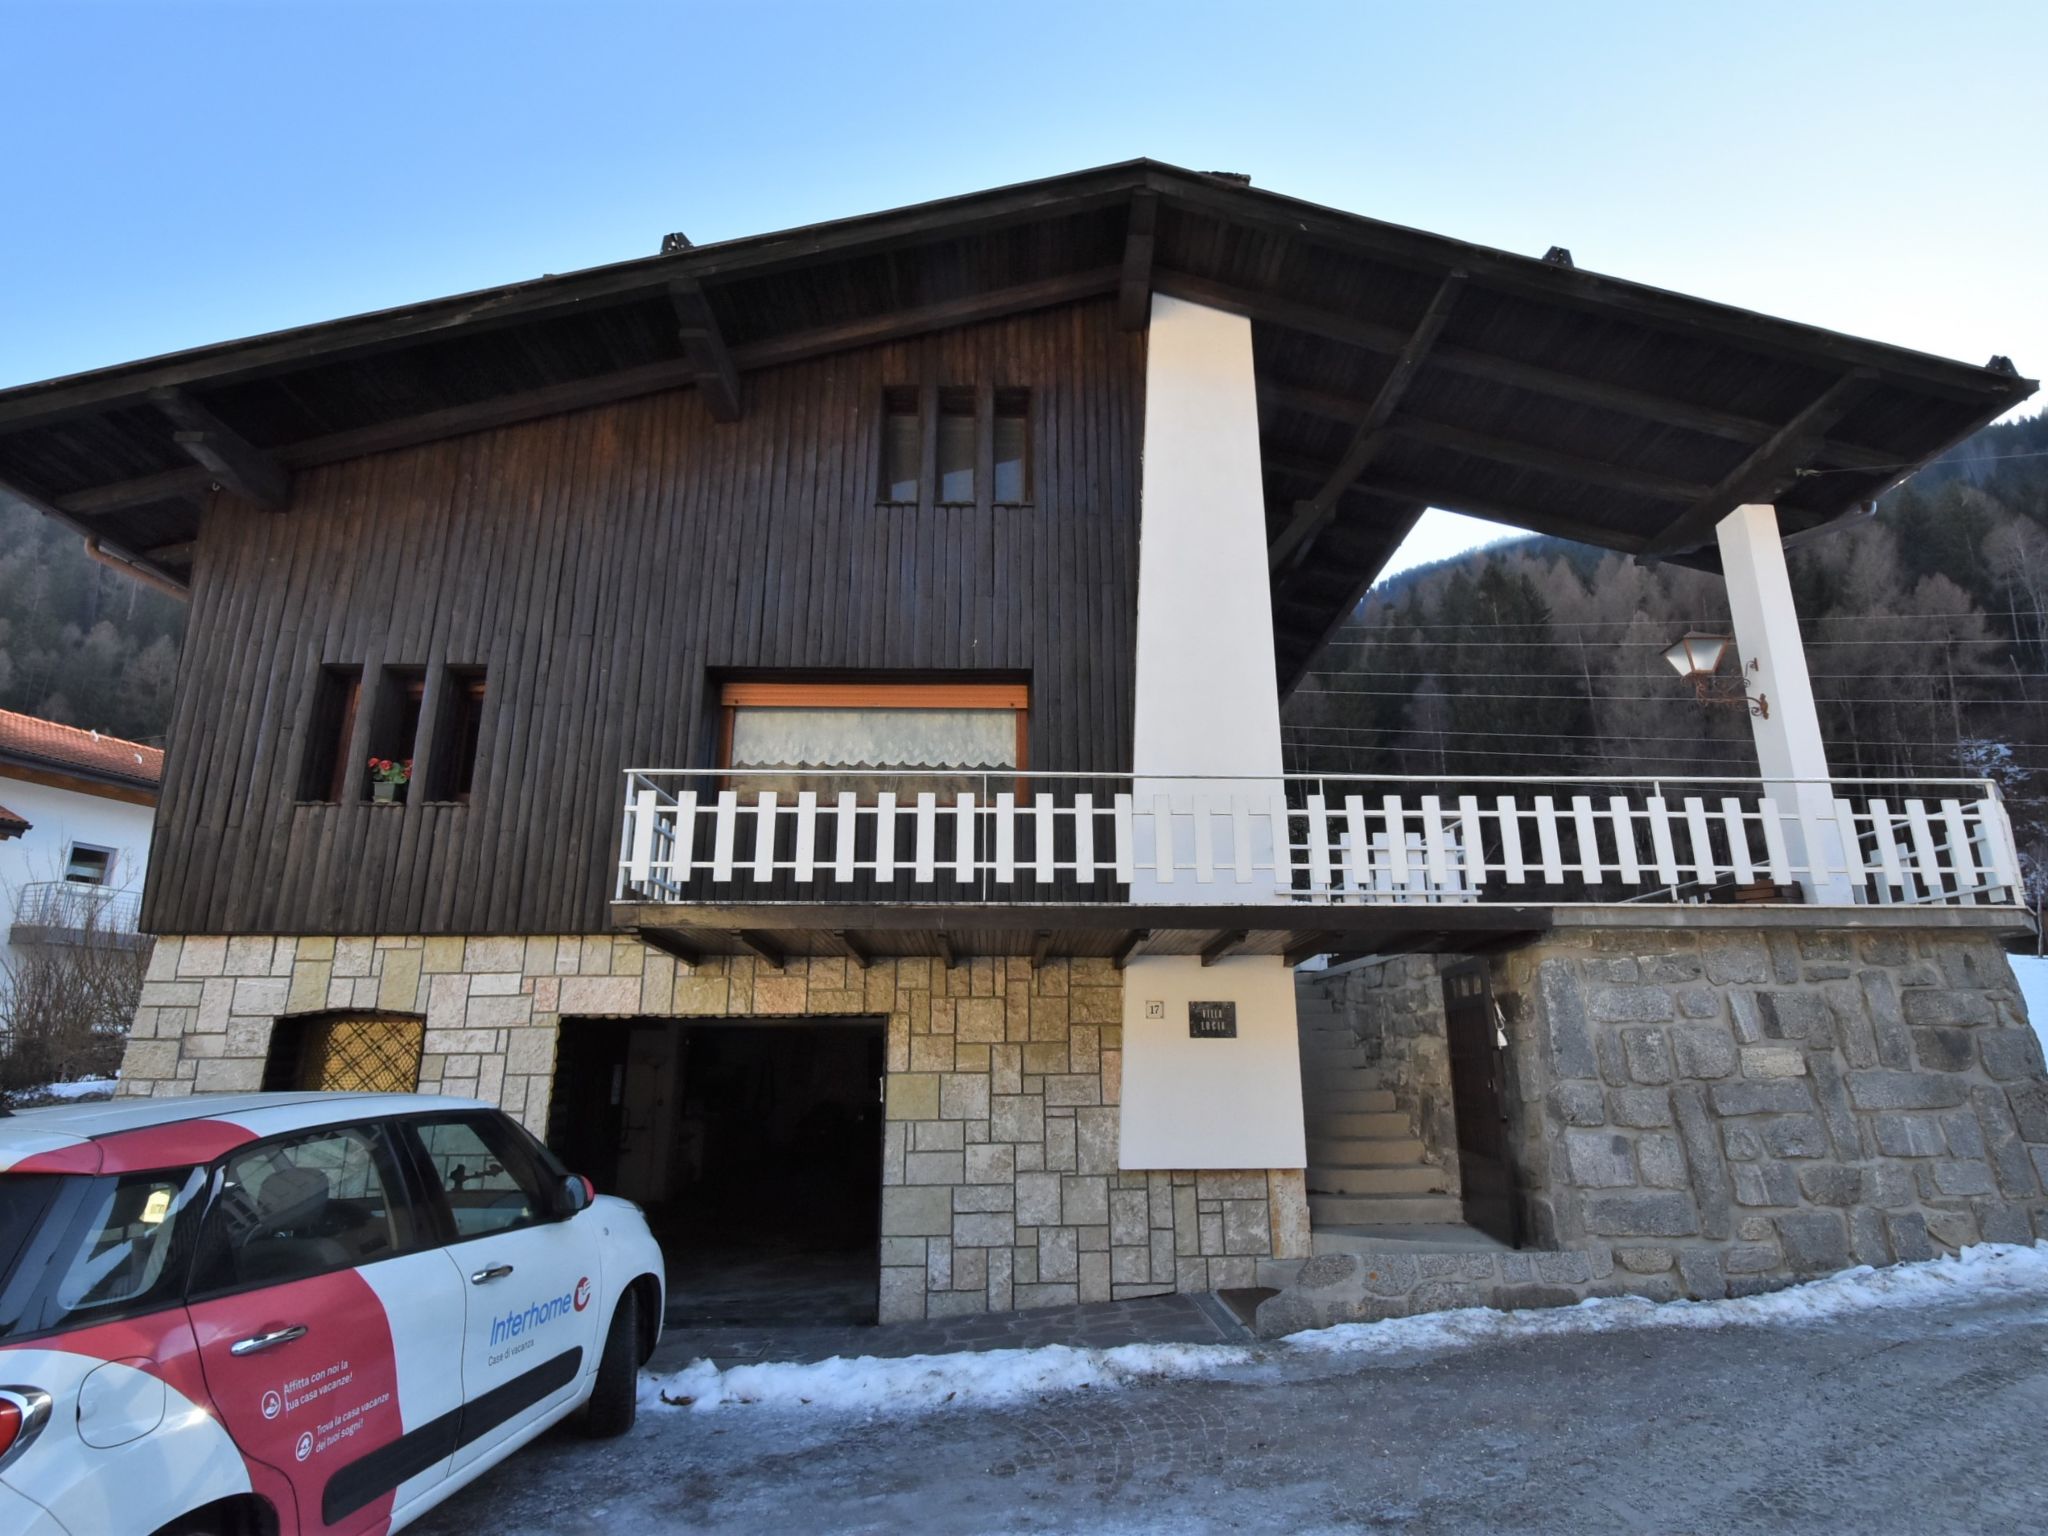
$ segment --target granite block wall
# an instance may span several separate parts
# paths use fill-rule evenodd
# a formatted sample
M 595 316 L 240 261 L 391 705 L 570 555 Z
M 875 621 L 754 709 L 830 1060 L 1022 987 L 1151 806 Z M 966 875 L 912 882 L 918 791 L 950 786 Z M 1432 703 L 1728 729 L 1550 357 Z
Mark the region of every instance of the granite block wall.
M 122 1094 L 159 1096 L 260 1087 L 277 1021 L 369 1008 L 421 1016 L 425 1026 L 419 1089 L 499 1103 L 538 1133 L 546 1127 L 558 1031 L 589 1017 L 778 1018 L 866 1016 L 885 1020 L 887 1059 L 880 1296 L 884 1321 L 1257 1284 L 1261 1263 L 1307 1257 L 1308 1219 L 1301 1169 L 1123 1172 L 1117 1165 L 1122 1066 L 1120 974 L 1106 961 L 1051 961 L 1036 969 L 1024 958 L 878 960 L 866 970 L 843 958 L 798 959 L 778 970 L 750 958 L 711 959 L 694 968 L 626 936 L 427 938 L 391 935 L 341 938 L 162 938 L 153 956 L 124 1062 Z

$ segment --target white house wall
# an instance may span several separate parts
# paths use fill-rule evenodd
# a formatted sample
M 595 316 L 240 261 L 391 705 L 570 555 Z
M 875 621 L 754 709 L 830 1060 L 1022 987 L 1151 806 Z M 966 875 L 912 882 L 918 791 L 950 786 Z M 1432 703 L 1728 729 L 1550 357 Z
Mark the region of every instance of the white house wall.
M 31 824 L 23 836 L 0 842 L 0 963 L 11 962 L 15 956 L 9 938 L 20 888 L 25 884 L 62 879 L 74 841 L 115 850 L 110 889 L 140 892 L 146 871 L 155 808 L 0 775 L 0 804 Z

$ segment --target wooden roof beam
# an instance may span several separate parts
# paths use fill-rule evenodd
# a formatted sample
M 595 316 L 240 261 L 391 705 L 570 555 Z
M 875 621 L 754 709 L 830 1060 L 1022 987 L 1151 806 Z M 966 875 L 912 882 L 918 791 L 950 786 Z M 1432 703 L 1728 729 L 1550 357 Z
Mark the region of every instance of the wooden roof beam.
M 1145 929 L 1134 929 L 1123 934 L 1114 947 L 1110 957 L 1114 968 L 1122 972 L 1141 946 L 1150 936 L 1150 931 Z
M 780 946 L 774 943 L 766 933 L 758 930 L 741 929 L 733 931 L 732 938 L 759 960 L 773 969 L 782 970 L 786 964 L 786 955 Z
M 1843 376 L 1776 431 L 1688 509 L 1648 540 L 1639 554 L 1656 557 L 1687 552 L 1710 542 L 1720 521 L 1737 506 L 1751 502 L 1772 502 L 1802 467 L 1810 467 L 1830 427 L 1869 395 L 1878 382 L 1875 373 L 1862 369 Z
M 737 369 L 700 282 L 685 275 L 671 279 L 666 287 L 679 323 L 679 336 L 686 356 L 697 371 L 696 383 L 715 419 L 724 422 L 736 421 L 743 411 Z
M 833 930 L 830 935 L 844 957 L 864 971 L 872 967 L 874 954 L 852 932 L 845 930 Z
M 253 445 L 217 418 L 206 406 L 181 389 L 166 387 L 151 391 L 150 401 L 172 422 L 176 445 L 226 488 L 267 511 L 281 511 L 290 498 L 290 472 L 269 453 Z
M 1452 344 L 1441 344 L 1430 354 L 1429 367 L 1747 444 L 1763 442 L 1776 429 L 1770 421 Z M 1405 339 L 1397 328 L 1161 268 L 1154 276 L 1155 288 L 1267 323 L 1382 354 L 1397 353 Z M 1368 403 L 1320 391 L 1279 384 L 1261 386 L 1261 394 L 1273 388 L 1276 403 L 1341 420 L 1362 421 Z M 1895 455 L 1843 442 L 1827 442 L 1822 453 L 1836 468 L 1881 468 L 1895 461 Z
M 1269 549 L 1269 570 L 1282 571 L 1299 562 L 1318 533 L 1334 514 L 1338 499 L 1357 479 L 1382 444 L 1384 431 L 1443 329 L 1467 279 L 1461 270 L 1447 275 L 1397 354 L 1389 372 L 1339 460 L 1319 492 L 1296 507 L 1293 517 Z
M 1309 639 L 1291 666 L 1284 664 L 1280 695 L 1283 706 L 1306 679 L 1314 662 L 1333 638 L 1350 620 L 1378 576 L 1380 570 L 1419 520 L 1426 508 L 1419 500 L 1408 508 L 1404 520 L 1389 530 L 1389 538 L 1381 555 L 1369 563 L 1369 572 L 1363 565 L 1345 599 Z
M 693 968 L 701 964 L 705 957 L 705 950 L 683 930 L 662 926 L 646 926 L 635 931 L 642 941 Z
M 1118 317 L 1121 328 L 1128 331 L 1143 330 L 1149 322 L 1152 272 L 1156 245 L 1157 195 L 1150 192 L 1138 192 L 1132 196 L 1126 228 L 1126 238 L 1118 292 Z
M 1246 930 L 1225 930 L 1217 933 L 1205 943 L 1199 952 L 1201 966 L 1208 967 L 1228 956 L 1246 941 L 1248 934 Z

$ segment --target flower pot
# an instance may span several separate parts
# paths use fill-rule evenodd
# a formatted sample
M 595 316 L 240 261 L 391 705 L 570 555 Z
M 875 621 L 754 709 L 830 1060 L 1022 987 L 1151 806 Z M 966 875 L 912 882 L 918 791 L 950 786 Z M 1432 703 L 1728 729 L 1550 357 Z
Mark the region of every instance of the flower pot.
M 396 803 L 399 797 L 400 784 L 393 782 L 379 780 L 372 783 L 373 802 L 381 804 Z

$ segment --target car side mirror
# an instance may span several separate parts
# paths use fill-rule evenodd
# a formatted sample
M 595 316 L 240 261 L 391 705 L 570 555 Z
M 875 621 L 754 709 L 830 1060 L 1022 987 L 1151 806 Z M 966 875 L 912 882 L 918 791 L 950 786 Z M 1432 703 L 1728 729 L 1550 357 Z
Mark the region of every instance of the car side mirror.
M 595 1189 L 591 1181 L 580 1175 L 570 1174 L 563 1177 L 559 1194 L 558 1209 L 561 1216 L 566 1217 L 572 1216 L 589 1207 L 595 1199 Z

